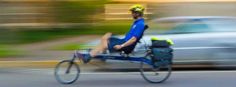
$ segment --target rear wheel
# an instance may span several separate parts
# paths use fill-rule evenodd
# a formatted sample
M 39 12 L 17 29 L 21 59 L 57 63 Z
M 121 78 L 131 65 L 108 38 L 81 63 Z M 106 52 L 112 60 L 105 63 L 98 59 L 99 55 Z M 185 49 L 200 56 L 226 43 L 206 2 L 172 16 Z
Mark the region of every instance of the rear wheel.
M 80 68 L 79 68 L 78 64 L 75 64 L 77 63 L 70 61 L 72 60 L 65 60 L 60 62 L 56 65 L 56 66 L 54 74 L 57 81 L 63 84 L 70 84 L 76 81 L 79 77 L 80 72 Z
M 167 80 L 171 74 L 172 69 L 171 64 L 165 64 L 154 67 L 153 65 L 146 64 L 143 62 L 141 62 L 140 67 L 140 71 L 143 78 L 147 81 L 151 83 L 161 83 Z M 151 61 L 151 57 L 149 54 L 146 58 L 150 59 Z

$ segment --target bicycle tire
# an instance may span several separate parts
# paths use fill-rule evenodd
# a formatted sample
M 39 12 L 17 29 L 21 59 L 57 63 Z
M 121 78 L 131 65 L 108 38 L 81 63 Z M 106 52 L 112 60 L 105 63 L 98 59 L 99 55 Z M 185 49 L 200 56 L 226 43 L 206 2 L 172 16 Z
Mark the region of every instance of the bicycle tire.
M 165 81 L 170 77 L 172 70 L 172 65 L 171 64 L 167 64 L 164 66 L 160 66 L 156 68 L 155 69 L 159 68 L 160 69 L 156 71 L 154 71 L 154 69 L 154 67 L 152 65 L 146 64 L 143 62 L 141 62 L 140 65 L 140 71 L 141 75 L 147 82 L 152 83 L 161 83 Z M 156 73 L 155 74 L 158 72 L 159 72 L 158 75 L 158 76 L 154 77 L 148 77 L 147 72 L 148 71 L 153 71 Z M 165 76 L 161 76 L 164 78 L 157 77 L 159 76 L 159 73 L 164 75 Z M 145 56 L 148 57 L 150 58 L 150 55 L 147 55 L 149 56 Z M 163 71 L 160 70 L 161 68 Z M 147 68 L 148 67 L 150 68 Z M 165 74 L 164 73 L 167 73 Z M 154 79 L 151 79 L 152 78 Z
M 60 62 L 56 65 L 54 73 L 55 77 L 57 81 L 63 84 L 71 84 L 75 82 L 79 77 L 80 73 L 80 69 L 78 64 L 74 62 L 73 62 L 70 60 L 64 60 Z M 67 70 L 62 70 L 62 72 L 68 75 L 70 73 L 71 75 L 72 69 L 76 69 L 73 71 L 76 71 L 75 76 L 72 76 L 72 79 L 68 80 L 62 79 L 62 76 L 61 76 L 59 71 L 62 69 L 66 68 L 65 69 Z M 68 72 L 66 72 L 69 67 L 71 65 L 71 67 Z M 61 66 L 64 64 L 67 64 L 65 67 Z M 69 65 L 68 67 L 67 65 L 68 65 Z

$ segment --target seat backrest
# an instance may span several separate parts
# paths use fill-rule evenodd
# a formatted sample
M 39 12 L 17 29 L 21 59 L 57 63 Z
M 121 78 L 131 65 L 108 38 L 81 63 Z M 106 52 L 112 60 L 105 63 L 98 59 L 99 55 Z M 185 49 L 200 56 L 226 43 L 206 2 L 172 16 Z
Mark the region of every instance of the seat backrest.
M 144 30 L 141 36 L 141 37 L 138 41 L 139 43 L 141 38 L 142 39 L 143 36 L 145 31 L 150 27 L 147 25 L 145 25 L 144 28 Z

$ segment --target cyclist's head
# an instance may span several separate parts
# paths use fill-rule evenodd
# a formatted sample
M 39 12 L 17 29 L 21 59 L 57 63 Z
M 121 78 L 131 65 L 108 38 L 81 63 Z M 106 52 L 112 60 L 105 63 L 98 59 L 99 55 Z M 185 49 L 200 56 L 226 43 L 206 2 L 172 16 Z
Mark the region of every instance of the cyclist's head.
M 129 10 L 130 11 L 132 12 L 132 15 L 134 19 L 137 19 L 138 17 L 142 17 L 145 9 L 144 6 L 143 6 L 139 4 L 134 4 L 136 5 L 131 6 Z

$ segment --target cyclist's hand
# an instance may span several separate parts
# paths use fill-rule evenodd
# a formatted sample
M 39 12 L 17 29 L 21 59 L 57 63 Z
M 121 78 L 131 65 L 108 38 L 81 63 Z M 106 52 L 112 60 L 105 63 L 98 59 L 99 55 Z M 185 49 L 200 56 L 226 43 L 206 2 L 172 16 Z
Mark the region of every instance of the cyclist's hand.
M 123 47 L 120 45 L 116 45 L 113 47 L 117 50 L 119 50 Z

